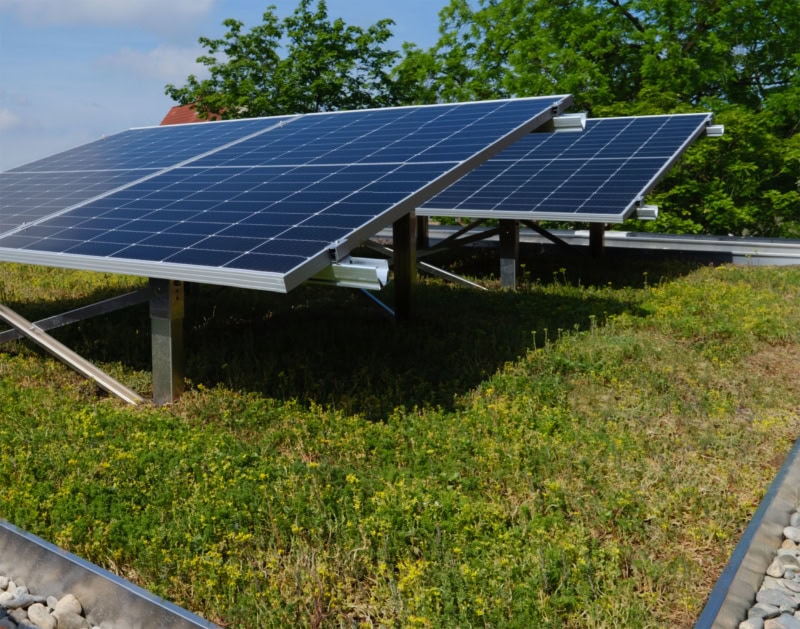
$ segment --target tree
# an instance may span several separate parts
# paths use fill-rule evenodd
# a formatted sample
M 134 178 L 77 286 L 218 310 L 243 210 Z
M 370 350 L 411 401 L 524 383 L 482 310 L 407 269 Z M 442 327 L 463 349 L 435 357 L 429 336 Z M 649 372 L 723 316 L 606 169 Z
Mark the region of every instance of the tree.
M 348 25 L 341 19 L 329 20 L 326 1 L 301 0 L 293 14 L 282 20 L 277 17 L 274 6 L 269 6 L 264 14 L 262 23 L 245 32 L 243 22 L 229 18 L 222 23 L 228 30 L 221 39 L 200 38 L 199 42 L 208 52 L 197 60 L 208 68 L 211 77 L 205 79 L 189 76 L 184 86 L 166 85 L 166 93 L 180 104 L 194 104 L 202 118 L 214 113 L 225 119 L 393 105 L 397 102 L 396 85 L 389 73 L 400 54 L 383 47 L 391 36 L 392 20 L 382 20 L 365 29 Z
M 487 94 L 521 96 L 533 93 L 573 92 L 582 107 L 626 103 L 657 95 L 662 102 L 667 94 L 675 104 L 697 105 L 710 98 L 757 108 L 769 95 L 789 87 L 797 73 L 797 52 L 800 48 L 800 14 L 795 0 L 556 0 L 480 0 L 476 9 L 471 0 L 453 0 L 441 11 L 440 40 L 430 51 L 410 50 L 399 69 L 400 74 L 425 66 L 429 71 L 422 93 L 429 99 L 431 87 L 439 100 L 455 100 Z
M 682 232 L 800 237 L 800 134 L 786 140 L 777 136 L 772 111 L 752 112 L 741 106 L 726 108 L 717 118 L 726 124 L 726 135 L 711 141 L 697 143 L 666 179 L 653 199 L 662 209 L 659 220 L 652 226 L 640 225 L 639 228 L 678 233 Z
M 395 72 L 408 102 L 434 102 L 572 92 L 577 106 L 595 116 L 644 114 L 713 110 L 727 127 L 727 137 L 718 142 L 699 143 L 660 192 L 666 211 L 651 229 L 800 236 L 800 160 L 798 154 L 800 109 L 800 16 L 796 0 L 466 0 L 452 0 L 440 13 L 440 40 L 428 51 L 410 45 Z

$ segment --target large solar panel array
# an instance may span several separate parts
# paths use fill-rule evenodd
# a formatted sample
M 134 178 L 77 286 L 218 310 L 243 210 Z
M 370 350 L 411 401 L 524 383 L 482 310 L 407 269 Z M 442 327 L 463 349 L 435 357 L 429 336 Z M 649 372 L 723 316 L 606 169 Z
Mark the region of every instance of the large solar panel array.
M 712 119 L 711 113 L 589 119 L 582 133 L 531 133 L 424 204 L 416 212 L 421 215 L 528 220 L 576 221 L 605 223 L 620 222 L 630 215 L 691 143 L 700 136 Z
M 282 291 L 290 290 L 490 157 L 544 123 L 571 104 L 568 95 L 536 98 L 302 115 L 131 130 L 0 174 L 0 259 L 14 261 Z

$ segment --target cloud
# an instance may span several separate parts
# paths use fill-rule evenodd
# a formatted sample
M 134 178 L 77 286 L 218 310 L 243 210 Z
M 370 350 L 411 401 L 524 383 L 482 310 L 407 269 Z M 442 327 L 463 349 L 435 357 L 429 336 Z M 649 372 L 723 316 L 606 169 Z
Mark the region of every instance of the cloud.
M 183 83 L 190 73 L 202 78 L 206 73 L 204 67 L 195 61 L 205 51 L 199 46 L 187 48 L 166 45 L 162 45 L 148 51 L 141 51 L 128 48 L 124 48 L 114 54 L 106 56 L 98 61 L 98 65 L 133 74 L 144 78 L 157 79 L 164 82 Z
M 31 24 L 87 24 L 111 26 L 137 26 L 157 30 L 170 30 L 183 21 L 204 16 L 209 13 L 215 0 L 111 0 L 0 0 L 0 11 L 13 11 L 22 19 Z
M 21 119 L 12 111 L 8 109 L 0 108 L 0 131 L 6 131 L 15 128 L 21 124 Z
M 6 89 L 2 86 L 0 86 L 0 109 L 9 105 L 18 109 L 30 106 L 31 100 L 30 95 Z

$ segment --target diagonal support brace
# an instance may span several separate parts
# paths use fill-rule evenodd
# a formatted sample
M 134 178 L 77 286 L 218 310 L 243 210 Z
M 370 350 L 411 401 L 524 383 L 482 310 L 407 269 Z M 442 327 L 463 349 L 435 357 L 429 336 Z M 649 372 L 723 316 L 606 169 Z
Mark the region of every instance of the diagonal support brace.
M 94 317 L 103 315 L 149 301 L 149 292 L 145 290 L 139 290 L 114 297 L 92 304 L 74 309 L 64 313 L 36 321 L 32 324 L 45 331 L 54 329 Z M 11 329 L 0 333 L 0 344 L 23 338 L 24 334 L 15 329 Z
M 138 394 L 71 350 L 41 329 L 6 306 L 0 304 L 0 317 L 26 337 L 39 345 L 55 357 L 85 377 L 92 380 L 102 388 L 129 403 L 136 405 L 144 400 Z

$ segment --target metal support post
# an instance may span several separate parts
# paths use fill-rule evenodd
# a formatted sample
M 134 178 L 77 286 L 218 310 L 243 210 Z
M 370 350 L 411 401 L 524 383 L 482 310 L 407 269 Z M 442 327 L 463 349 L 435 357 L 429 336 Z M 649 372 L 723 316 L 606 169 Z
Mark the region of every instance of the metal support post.
M 603 255 L 604 247 L 605 224 L 601 223 L 590 223 L 589 230 L 590 242 L 589 242 L 591 257 L 599 257 Z
M 417 232 L 416 235 L 416 246 L 417 250 L 423 250 L 429 248 L 430 244 L 429 237 L 429 217 L 425 216 L 417 216 L 416 221 Z
M 516 289 L 517 281 L 517 270 L 519 266 L 519 222 L 515 220 L 505 220 L 500 220 L 499 230 L 500 248 L 500 268 L 501 288 Z
M 400 320 L 409 320 L 413 316 L 415 287 L 417 282 L 416 257 L 416 230 L 417 222 L 413 211 L 399 219 L 393 224 L 393 264 L 395 288 L 395 309 L 396 317 Z
M 151 293 L 150 304 L 152 350 L 153 402 L 158 405 L 170 404 L 178 399 L 183 391 L 184 381 L 183 330 L 184 306 L 184 287 L 181 281 L 150 279 Z

